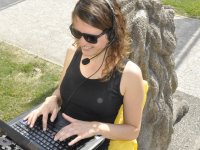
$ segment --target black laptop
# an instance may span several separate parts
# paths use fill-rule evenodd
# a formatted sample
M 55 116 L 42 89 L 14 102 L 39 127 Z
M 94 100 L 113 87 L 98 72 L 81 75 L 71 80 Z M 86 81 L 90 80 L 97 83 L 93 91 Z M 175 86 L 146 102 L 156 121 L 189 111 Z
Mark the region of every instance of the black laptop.
M 68 124 L 70 124 L 62 117 L 61 113 L 58 113 L 57 117 L 53 123 L 52 122 L 48 120 L 47 130 L 45 131 L 42 130 L 42 117 L 39 117 L 36 122 L 33 128 L 29 128 L 26 123 L 27 122 L 23 120 L 24 116 L 28 113 L 25 113 L 10 121 L 10 122 L 6 123 L 1 120 L 0 121 L 0 130 L 18 145 L 25 150 L 94 150 L 98 148 L 105 139 L 104 137 L 100 136 L 96 136 L 82 140 L 72 146 L 68 146 L 68 142 L 72 140 L 76 136 L 68 138 L 64 141 L 60 142 L 61 141 L 54 141 L 54 136 L 60 129 Z

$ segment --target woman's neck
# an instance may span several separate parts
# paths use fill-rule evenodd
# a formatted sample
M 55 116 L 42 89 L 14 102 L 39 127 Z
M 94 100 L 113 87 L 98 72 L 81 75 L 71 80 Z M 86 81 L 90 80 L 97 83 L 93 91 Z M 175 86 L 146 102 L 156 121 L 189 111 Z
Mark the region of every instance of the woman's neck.
M 86 65 L 82 65 L 84 64 L 80 63 L 80 69 L 83 76 L 88 77 L 93 74 L 94 74 L 91 78 L 91 79 L 95 79 L 103 77 L 102 76 L 102 70 L 103 70 L 105 66 L 105 63 L 106 53 L 107 55 L 106 51 L 103 51 L 102 53 L 95 57 L 94 56 L 96 55 L 93 56 L 94 58 L 90 60 L 90 62 Z M 86 56 L 82 55 L 81 61 L 86 58 L 87 58 Z

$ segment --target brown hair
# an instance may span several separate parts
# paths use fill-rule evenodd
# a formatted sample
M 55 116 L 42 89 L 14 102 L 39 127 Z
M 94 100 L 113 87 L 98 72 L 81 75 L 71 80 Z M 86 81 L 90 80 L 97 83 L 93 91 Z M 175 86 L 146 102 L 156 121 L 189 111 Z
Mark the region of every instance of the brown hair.
M 72 14 L 72 20 L 77 16 L 82 20 L 88 24 L 99 29 L 103 30 L 107 29 L 111 29 L 110 32 L 112 33 L 108 33 L 108 38 L 111 43 L 107 50 L 107 56 L 105 60 L 105 67 L 102 73 L 103 75 L 103 79 L 101 79 L 105 81 L 109 79 L 110 79 L 111 76 L 114 69 L 115 68 L 120 71 L 122 71 L 124 67 L 124 59 L 128 57 L 129 53 L 130 39 L 127 33 L 126 28 L 126 22 L 121 11 L 121 7 L 117 4 L 116 0 L 109 0 L 111 5 L 111 8 L 110 6 L 106 1 L 107 0 L 79 0 L 79 1 L 76 5 Z M 111 9 L 112 6 L 113 10 Z M 110 38 L 113 37 L 112 39 Z

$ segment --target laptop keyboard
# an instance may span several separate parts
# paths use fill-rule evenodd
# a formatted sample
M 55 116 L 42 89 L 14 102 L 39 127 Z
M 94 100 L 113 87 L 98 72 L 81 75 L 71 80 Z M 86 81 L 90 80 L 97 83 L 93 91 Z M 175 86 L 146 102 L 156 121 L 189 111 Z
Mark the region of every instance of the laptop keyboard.
M 13 128 L 17 131 L 23 135 L 27 138 L 35 142 L 43 147 L 47 150 L 79 150 L 83 147 L 85 142 L 83 140 L 72 146 L 68 146 L 68 142 L 72 140 L 74 137 L 69 138 L 66 140 L 61 142 L 59 141 L 54 141 L 54 136 L 58 131 L 58 129 L 55 129 L 55 128 L 54 124 L 49 121 L 47 130 L 45 131 L 42 130 L 42 122 L 41 119 L 37 120 L 33 128 L 29 128 L 26 123 L 27 122 L 22 120 L 12 125 Z

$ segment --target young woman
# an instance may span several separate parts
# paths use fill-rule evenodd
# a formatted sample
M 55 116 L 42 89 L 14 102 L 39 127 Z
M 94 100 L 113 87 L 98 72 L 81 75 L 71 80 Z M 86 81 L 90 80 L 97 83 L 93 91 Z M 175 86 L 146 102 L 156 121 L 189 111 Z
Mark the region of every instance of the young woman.
M 129 39 L 126 32 L 126 23 L 118 5 L 115 0 L 110 1 L 108 0 L 79 0 L 76 5 L 72 14 L 72 23 L 69 27 L 73 36 L 75 37 L 75 43 L 77 48 L 69 65 L 69 60 L 65 60 L 63 75 L 59 86 L 51 96 L 46 98 L 42 105 L 24 118 L 27 119 L 29 126 L 33 127 L 38 116 L 43 115 L 43 129 L 45 130 L 47 126 L 47 122 L 48 114 L 51 114 L 51 121 L 54 121 L 59 111 L 63 112 L 63 117 L 71 123 L 63 128 L 56 134 L 54 139 L 62 141 L 71 136 L 76 135 L 78 136 L 67 144 L 72 145 L 80 140 L 86 138 L 96 135 L 102 135 L 107 139 L 100 149 L 106 149 L 109 143 L 109 139 L 122 140 L 131 140 L 136 139 L 139 133 L 140 129 L 142 113 L 142 101 L 144 96 L 142 72 L 138 66 L 128 59 L 129 43 Z M 123 103 L 124 110 L 124 123 L 120 125 L 115 125 L 114 121 L 117 115 L 119 108 Z

